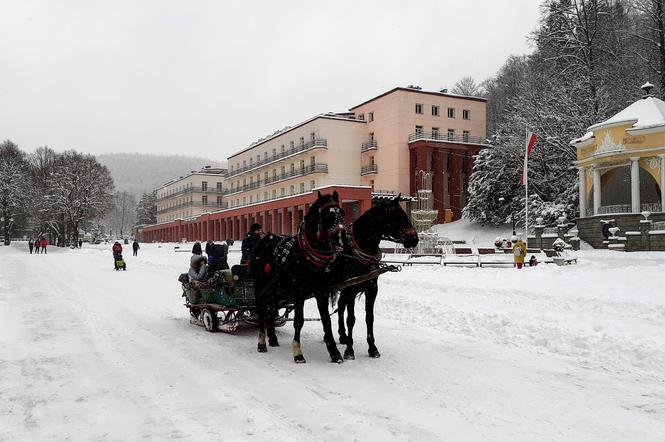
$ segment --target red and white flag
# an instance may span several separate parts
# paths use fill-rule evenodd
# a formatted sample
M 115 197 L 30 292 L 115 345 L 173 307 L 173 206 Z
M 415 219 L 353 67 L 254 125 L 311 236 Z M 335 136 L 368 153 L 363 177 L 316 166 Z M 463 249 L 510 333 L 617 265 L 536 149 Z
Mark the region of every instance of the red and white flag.
M 520 178 L 520 185 L 524 185 L 526 181 L 527 177 L 528 163 L 528 158 L 532 151 L 537 140 L 537 136 L 535 132 L 533 132 L 529 134 L 528 133 L 525 153 L 524 162 L 523 172 Z

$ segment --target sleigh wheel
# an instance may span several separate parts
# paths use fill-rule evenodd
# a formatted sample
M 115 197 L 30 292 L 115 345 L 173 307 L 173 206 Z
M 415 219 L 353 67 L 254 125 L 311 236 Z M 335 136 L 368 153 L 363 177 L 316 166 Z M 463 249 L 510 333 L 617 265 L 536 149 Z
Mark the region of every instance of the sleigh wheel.
M 209 332 L 216 332 L 218 329 L 218 319 L 216 315 L 211 310 L 206 308 L 202 311 L 201 316 L 201 320 L 205 329 Z

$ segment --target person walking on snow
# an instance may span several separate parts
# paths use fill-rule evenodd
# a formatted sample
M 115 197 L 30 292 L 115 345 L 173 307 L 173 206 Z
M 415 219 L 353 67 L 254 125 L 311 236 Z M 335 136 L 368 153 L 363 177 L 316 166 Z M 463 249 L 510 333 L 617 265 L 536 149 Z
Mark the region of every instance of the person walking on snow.
M 133 256 L 137 256 L 137 253 L 140 247 L 138 242 L 136 241 L 138 240 L 134 240 L 134 241 L 132 245 L 133 252 Z
M 192 254 L 197 255 L 202 255 L 202 249 L 201 245 L 199 241 L 196 241 L 192 249 Z
M 46 239 L 42 239 L 40 242 L 42 250 L 42 253 L 46 254 L 47 244 L 48 246 L 48 240 Z
M 520 269 L 523 267 L 525 259 L 527 253 L 527 249 L 526 245 L 521 238 L 512 237 L 513 247 L 514 262 L 516 267 Z
M 29 251 L 31 255 L 33 252 L 34 243 L 33 243 L 32 239 L 29 239 L 28 245 L 29 247 Z
M 39 254 L 40 252 L 41 242 L 41 238 L 40 240 L 39 238 L 34 241 L 35 253 L 35 254 Z
M 122 254 L 122 245 L 117 241 L 113 244 L 112 249 L 112 251 L 114 259 L 114 269 L 116 266 L 116 261 L 121 258 L 120 257 Z

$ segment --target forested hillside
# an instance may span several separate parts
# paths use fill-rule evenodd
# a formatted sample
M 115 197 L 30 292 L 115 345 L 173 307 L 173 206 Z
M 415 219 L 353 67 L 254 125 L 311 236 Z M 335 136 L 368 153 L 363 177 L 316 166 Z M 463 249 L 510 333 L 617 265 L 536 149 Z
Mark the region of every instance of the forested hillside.
M 207 165 L 219 167 L 225 165 L 226 161 L 215 161 L 203 158 L 175 155 L 162 155 L 131 153 L 114 153 L 97 155 L 98 161 L 109 169 L 114 180 L 116 191 L 126 191 L 133 195 L 138 202 L 143 193 L 149 193 L 167 181 L 188 173 L 193 170 L 198 170 Z

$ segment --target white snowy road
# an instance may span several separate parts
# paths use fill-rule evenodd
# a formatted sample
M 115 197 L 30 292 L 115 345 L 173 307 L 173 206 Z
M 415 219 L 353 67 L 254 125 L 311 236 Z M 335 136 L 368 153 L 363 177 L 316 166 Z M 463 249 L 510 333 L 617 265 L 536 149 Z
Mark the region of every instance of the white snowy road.
M 211 334 L 189 323 L 176 277 L 187 268 L 189 253 L 174 253 L 172 246 L 143 245 L 137 259 L 126 253 L 127 272 L 114 272 L 109 246 L 86 246 L 81 250 L 49 248 L 47 255 L 29 255 L 24 242 L 8 247 L 0 247 L 0 440 L 135 440 L 141 438 L 203 440 L 618 440 L 662 440 L 665 429 L 665 296 L 662 289 L 665 254 L 612 254 L 608 252 L 584 252 L 579 266 L 557 267 L 544 265 L 526 270 L 415 267 L 381 277 L 375 332 L 382 358 L 374 360 L 366 356 L 364 310 L 359 307 L 355 338 L 356 360 L 333 366 L 329 361 L 318 322 L 306 322 L 303 338 L 306 365 L 294 365 L 290 350 L 291 324 L 278 331 L 282 347 L 257 354 L 255 330 L 247 329 L 234 334 Z M 310 301 L 306 315 L 315 316 L 315 304 Z

